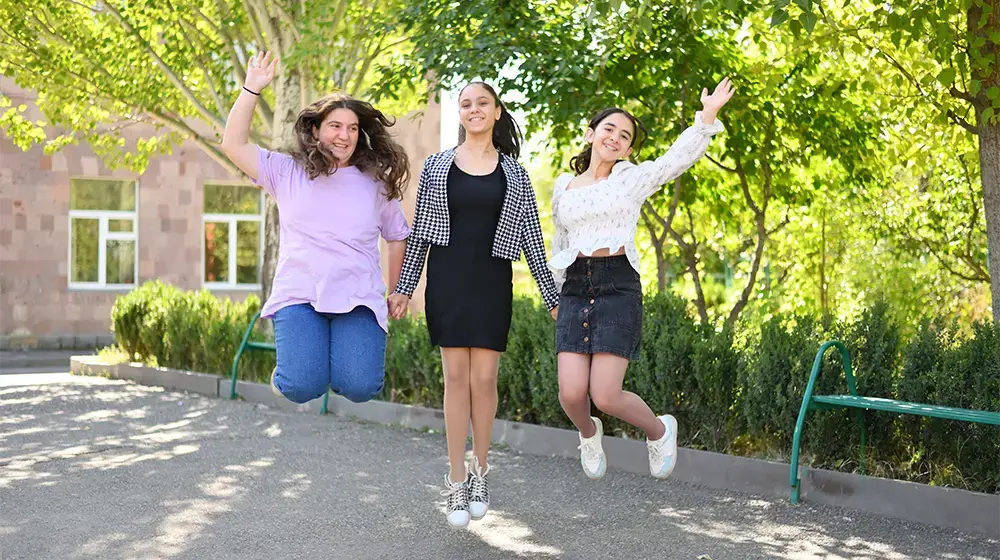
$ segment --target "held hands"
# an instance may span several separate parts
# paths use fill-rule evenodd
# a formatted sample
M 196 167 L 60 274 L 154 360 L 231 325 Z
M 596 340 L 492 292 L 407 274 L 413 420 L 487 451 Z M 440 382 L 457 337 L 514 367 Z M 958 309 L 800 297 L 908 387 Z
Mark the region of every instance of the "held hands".
M 278 57 L 272 58 L 269 50 L 266 54 L 262 52 L 257 55 L 251 57 L 248 63 L 247 75 L 245 83 L 245 87 L 255 93 L 259 93 L 273 81 L 278 65 Z
M 387 301 L 389 314 L 392 318 L 397 320 L 401 319 L 406 315 L 410 298 L 404 294 L 394 293 L 389 296 Z
M 714 120 L 719 111 L 732 97 L 734 93 L 733 87 L 730 78 L 726 77 L 718 84 L 713 93 L 709 95 L 707 88 L 703 89 L 701 97 L 701 101 L 703 105 L 702 120 L 707 124 L 711 124 Z
M 554 320 L 557 320 L 558 314 L 558 310 L 559 308 L 557 304 L 551 311 L 550 310 L 551 315 Z

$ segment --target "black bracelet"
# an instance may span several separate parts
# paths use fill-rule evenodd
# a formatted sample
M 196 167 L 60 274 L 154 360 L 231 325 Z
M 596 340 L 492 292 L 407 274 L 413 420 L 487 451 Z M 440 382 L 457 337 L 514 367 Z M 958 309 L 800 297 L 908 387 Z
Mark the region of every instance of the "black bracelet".
M 260 93 L 252 91 L 245 86 L 244 85 L 242 89 L 256 96 L 260 96 Z

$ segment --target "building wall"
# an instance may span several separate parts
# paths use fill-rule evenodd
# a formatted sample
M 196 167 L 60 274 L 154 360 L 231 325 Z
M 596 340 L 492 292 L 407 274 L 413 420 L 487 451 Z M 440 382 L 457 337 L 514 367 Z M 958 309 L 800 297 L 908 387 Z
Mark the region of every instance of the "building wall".
M 0 336 L 31 339 L 59 335 L 107 335 L 112 304 L 123 291 L 70 289 L 68 284 L 69 262 L 69 179 L 110 177 L 137 180 L 138 283 L 157 278 L 185 289 L 200 289 L 202 282 L 203 205 L 202 186 L 205 182 L 236 182 L 240 181 L 189 142 L 175 148 L 171 155 L 155 158 L 140 176 L 124 170 L 109 170 L 87 145 L 70 146 L 53 155 L 45 155 L 39 145 L 24 153 L 5 134 L 0 139 Z M 429 105 L 418 119 L 398 118 L 396 137 L 410 154 L 412 179 L 403 204 L 408 218 L 412 221 L 417 179 L 425 158 L 440 148 L 440 111 L 438 105 Z M 0 77 L 0 90 L 16 104 L 28 104 L 28 119 L 44 119 L 33 103 L 35 93 L 19 89 L 9 78 Z M 246 291 L 215 291 L 219 296 L 245 297 Z M 414 303 L 417 310 L 422 308 L 419 294 Z

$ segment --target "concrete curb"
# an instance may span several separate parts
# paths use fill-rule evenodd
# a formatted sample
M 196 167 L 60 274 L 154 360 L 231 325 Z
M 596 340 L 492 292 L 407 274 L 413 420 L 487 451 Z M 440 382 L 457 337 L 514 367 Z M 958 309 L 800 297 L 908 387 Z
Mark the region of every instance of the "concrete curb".
M 801 467 L 801 497 L 804 502 L 834 506 L 915 522 L 954 529 L 1000 539 L 1000 496 L 846 473 Z M 679 448 L 676 468 L 670 478 L 712 488 L 736 491 L 788 500 L 788 464 L 683 448 Z M 73 356 L 71 372 L 83 375 L 105 375 L 138 383 L 226 398 L 229 394 L 229 379 L 218 376 L 133 364 L 104 365 L 94 356 Z M 578 458 L 578 434 L 574 431 L 497 419 L 494 425 L 492 441 L 507 445 L 516 451 L 529 454 Z M 377 401 L 358 404 L 331 393 L 328 405 L 328 414 L 384 424 L 397 425 L 413 429 L 444 429 L 443 412 L 435 409 Z M 646 442 L 605 436 L 603 442 L 610 467 L 638 474 L 648 474 Z M 236 390 L 242 400 L 296 412 L 319 413 L 322 399 L 299 405 L 274 395 L 268 385 L 239 381 Z

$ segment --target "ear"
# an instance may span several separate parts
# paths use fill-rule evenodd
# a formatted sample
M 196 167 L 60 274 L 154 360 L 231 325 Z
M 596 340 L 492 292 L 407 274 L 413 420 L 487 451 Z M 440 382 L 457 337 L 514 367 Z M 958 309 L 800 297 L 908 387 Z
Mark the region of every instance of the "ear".
M 319 137 L 319 129 L 316 125 L 312 126 L 312 133 L 314 138 L 318 141 Z
M 585 142 L 588 144 L 592 144 L 593 141 L 596 133 L 595 133 L 594 129 L 588 127 L 588 128 L 585 133 Z
M 503 108 L 502 108 L 498 106 L 496 109 L 495 116 L 495 121 L 498 121 L 497 122 L 501 119 L 503 112 Z
M 626 160 L 630 157 L 633 151 L 633 147 L 629 147 L 624 153 L 621 159 Z

